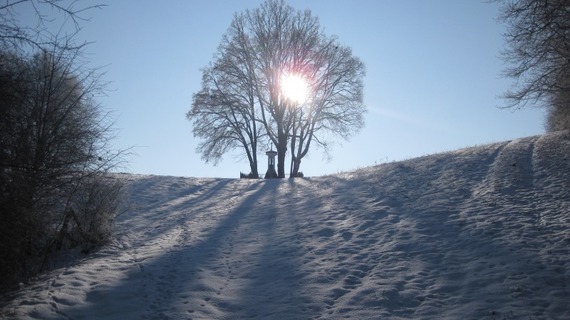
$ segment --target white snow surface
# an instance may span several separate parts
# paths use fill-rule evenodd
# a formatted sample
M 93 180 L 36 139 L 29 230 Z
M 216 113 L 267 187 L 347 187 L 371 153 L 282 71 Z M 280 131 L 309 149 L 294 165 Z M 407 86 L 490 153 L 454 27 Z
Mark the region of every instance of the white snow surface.
M 119 175 L 128 185 L 130 210 L 119 217 L 112 243 L 75 263 L 48 273 L 10 296 L 0 309 L 0 317 L 7 319 L 424 319 L 570 319 L 570 133 L 556 133 L 465 149 L 361 169 L 353 172 L 315 178 L 271 180 L 205 179 L 161 176 Z

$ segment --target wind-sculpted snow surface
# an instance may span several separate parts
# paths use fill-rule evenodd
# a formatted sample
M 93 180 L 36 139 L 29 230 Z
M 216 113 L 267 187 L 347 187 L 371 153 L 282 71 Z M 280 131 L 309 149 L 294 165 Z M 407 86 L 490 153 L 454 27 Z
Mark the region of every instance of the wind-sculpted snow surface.
M 129 183 L 131 210 L 120 217 L 113 243 L 76 264 L 54 271 L 15 293 L 2 309 L 2 317 L 10 319 L 444 319 L 570 319 L 570 160 L 570 136 L 559 133 L 450 152 L 362 169 L 355 172 L 316 178 L 261 181 L 221 179 L 201 179 L 154 176 L 120 175 Z

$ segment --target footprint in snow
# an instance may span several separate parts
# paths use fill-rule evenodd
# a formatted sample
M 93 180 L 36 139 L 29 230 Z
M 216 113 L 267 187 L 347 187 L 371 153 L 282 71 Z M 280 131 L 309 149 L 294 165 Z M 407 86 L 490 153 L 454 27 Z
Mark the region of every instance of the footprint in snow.
M 348 241 L 352 239 L 353 235 L 353 233 L 346 231 L 342 233 L 342 236 L 345 241 Z
M 326 237 L 330 237 L 334 235 L 334 230 L 330 228 L 324 228 L 320 230 L 315 233 L 319 236 Z

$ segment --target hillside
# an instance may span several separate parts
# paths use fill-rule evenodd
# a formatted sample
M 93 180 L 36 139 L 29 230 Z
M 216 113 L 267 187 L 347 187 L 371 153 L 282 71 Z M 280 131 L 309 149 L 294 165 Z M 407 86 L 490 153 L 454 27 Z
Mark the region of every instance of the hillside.
M 128 184 L 131 210 L 119 217 L 115 239 L 109 246 L 73 265 L 54 271 L 20 290 L 0 311 L 1 316 L 11 319 L 339 319 L 570 319 L 570 136 L 566 133 L 556 133 L 471 148 L 361 169 L 353 172 L 316 178 L 263 181 L 122 175 Z

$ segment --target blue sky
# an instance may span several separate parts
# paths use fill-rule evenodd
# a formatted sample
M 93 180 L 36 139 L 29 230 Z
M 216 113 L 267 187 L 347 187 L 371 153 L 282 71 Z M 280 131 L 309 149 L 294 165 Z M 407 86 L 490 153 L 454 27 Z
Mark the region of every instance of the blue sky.
M 366 66 L 364 101 L 368 108 L 365 127 L 347 143 L 340 138 L 332 150 L 330 160 L 324 159 L 321 150 L 313 149 L 300 168 L 308 177 L 339 172 L 376 164 L 543 133 L 544 113 L 542 109 L 507 110 L 498 108 L 506 103 L 498 96 L 513 82 L 500 76 L 504 66 L 499 56 L 504 44 L 502 37 L 505 27 L 496 20 L 498 7 L 485 1 L 430 0 L 378 1 L 353 0 L 349 1 L 289 0 L 289 4 L 298 9 L 309 9 L 318 17 L 327 34 L 338 36 L 340 42 L 350 47 Z M 201 69 L 211 61 L 223 34 L 227 30 L 234 13 L 259 6 L 262 1 L 225 1 L 219 0 L 197 1 L 177 0 L 161 1 L 137 1 L 117 0 L 109 3 L 107 7 L 89 12 L 90 21 L 83 23 L 79 39 L 94 42 L 86 48 L 86 57 L 93 66 L 103 66 L 104 80 L 110 82 L 107 95 L 100 98 L 100 102 L 117 116 L 116 126 L 119 130 L 115 148 L 135 147 L 126 171 L 135 173 L 203 177 L 238 177 L 240 171 L 249 172 L 247 160 L 240 156 L 240 150 L 226 156 L 218 166 L 203 163 L 195 149 L 199 141 L 192 138 L 191 125 L 185 118 L 185 113 L 190 109 L 192 96 L 200 87 Z M 265 173 L 266 161 L 263 149 L 259 170 Z

